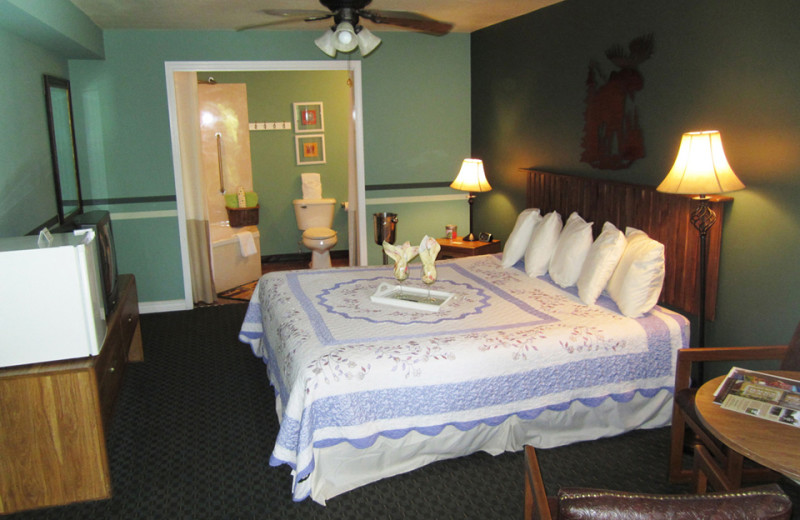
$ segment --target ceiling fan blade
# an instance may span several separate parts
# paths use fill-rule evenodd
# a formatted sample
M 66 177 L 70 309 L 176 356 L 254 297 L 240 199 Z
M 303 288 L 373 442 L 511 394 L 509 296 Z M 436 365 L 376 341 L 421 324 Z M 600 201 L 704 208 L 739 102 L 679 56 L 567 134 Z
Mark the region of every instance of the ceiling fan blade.
M 268 27 L 296 22 L 300 22 L 304 20 L 304 18 L 285 18 L 287 19 L 276 20 L 268 22 L 244 26 L 236 28 L 236 32 Z
M 261 23 L 239 27 L 235 31 L 242 31 L 261 28 L 304 21 L 316 21 L 330 18 L 334 15 L 330 12 L 319 10 L 268 10 L 261 11 L 271 16 L 279 17 L 279 19 Z
M 260 11 L 271 16 L 286 18 L 304 18 L 313 21 L 319 19 L 326 19 L 334 15 L 329 11 L 321 10 L 291 9 L 265 9 Z
M 385 11 L 361 10 L 358 15 L 375 23 L 393 25 L 410 29 L 424 33 L 438 36 L 448 34 L 451 30 L 454 24 L 447 22 L 442 22 L 417 13 L 401 11 Z

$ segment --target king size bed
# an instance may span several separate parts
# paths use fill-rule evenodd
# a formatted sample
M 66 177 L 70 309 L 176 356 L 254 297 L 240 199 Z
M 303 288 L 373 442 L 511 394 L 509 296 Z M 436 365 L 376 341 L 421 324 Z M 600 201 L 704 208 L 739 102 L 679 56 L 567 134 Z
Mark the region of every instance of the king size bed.
M 524 444 L 551 447 L 618 434 L 638 428 L 656 428 L 670 423 L 676 349 L 689 346 L 689 322 L 680 314 L 658 306 L 636 318 L 623 316 L 614 300 L 604 293 L 591 306 L 582 301 L 577 287 L 561 287 L 548 275 L 530 277 L 520 263 L 504 268 L 501 254 L 437 261 L 438 280 L 433 289 L 454 294 L 437 312 L 388 305 L 369 299 L 382 283 L 395 283 L 390 265 L 271 273 L 260 278 L 239 335 L 266 364 L 281 426 L 269 464 L 291 466 L 293 477 L 292 491 L 295 501 L 310 498 L 319 503 L 354 488 L 440 460 L 482 451 L 493 454 L 522 449 Z M 420 287 L 420 264 L 412 264 L 406 287 Z

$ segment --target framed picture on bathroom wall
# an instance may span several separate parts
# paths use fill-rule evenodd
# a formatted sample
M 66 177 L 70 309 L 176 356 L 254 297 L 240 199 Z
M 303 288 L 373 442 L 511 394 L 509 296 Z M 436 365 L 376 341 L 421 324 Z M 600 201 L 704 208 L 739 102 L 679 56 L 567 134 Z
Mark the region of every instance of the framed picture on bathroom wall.
M 324 131 L 323 102 L 303 102 L 301 103 L 293 103 L 294 123 L 295 133 L 319 133 Z
M 297 165 L 325 164 L 326 162 L 324 135 L 320 134 L 318 135 L 299 135 L 295 136 L 296 146 L 296 155 Z

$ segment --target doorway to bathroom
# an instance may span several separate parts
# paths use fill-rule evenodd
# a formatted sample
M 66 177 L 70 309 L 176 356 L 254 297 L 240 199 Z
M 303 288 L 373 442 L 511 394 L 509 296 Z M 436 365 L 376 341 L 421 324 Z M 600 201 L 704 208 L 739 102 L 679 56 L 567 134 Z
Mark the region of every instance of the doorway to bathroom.
M 324 195 L 337 198 L 337 222 L 342 228 L 343 247 L 349 250 L 351 264 L 366 264 L 366 228 L 363 215 L 364 199 L 363 137 L 361 114 L 361 79 L 360 62 L 167 62 L 166 69 L 174 168 L 177 195 L 186 308 L 191 308 L 203 291 L 203 279 L 210 271 L 210 242 L 197 244 L 197 236 L 206 235 L 212 218 L 187 188 L 192 184 L 203 165 L 196 164 L 190 137 L 195 131 L 181 114 L 189 113 L 194 104 L 190 90 L 196 90 L 198 81 L 208 83 L 211 76 L 213 83 L 247 83 L 255 94 L 255 114 L 251 108 L 248 124 L 261 128 L 270 123 L 291 123 L 291 102 L 322 102 L 321 98 L 310 99 L 291 97 L 278 102 L 270 111 L 267 106 L 270 92 L 278 99 L 281 86 L 292 73 L 323 74 L 298 80 L 294 91 L 301 92 L 303 83 L 333 82 L 338 85 L 346 85 L 337 96 L 345 99 L 328 98 L 329 102 L 323 104 L 326 128 L 321 134 L 329 140 L 342 142 L 344 146 L 328 147 L 327 162 L 298 167 L 295 151 L 298 134 L 291 128 L 250 131 L 253 160 L 253 190 L 259 198 L 261 209 L 258 230 L 262 255 L 296 251 L 299 236 L 292 209 L 292 199 L 300 196 L 300 173 L 319 172 L 322 177 Z
M 249 121 L 247 83 L 218 82 L 210 75 L 207 79 L 198 78 L 197 92 L 200 139 L 201 170 L 199 179 L 191 179 L 205 195 L 208 224 L 207 237 L 210 249 L 211 278 L 208 293 L 201 295 L 195 294 L 193 299 L 209 303 L 214 294 L 219 297 L 228 292 L 257 280 L 261 274 L 261 243 L 258 225 L 260 204 L 253 186 L 253 173 Z M 197 273 L 206 279 L 207 274 Z

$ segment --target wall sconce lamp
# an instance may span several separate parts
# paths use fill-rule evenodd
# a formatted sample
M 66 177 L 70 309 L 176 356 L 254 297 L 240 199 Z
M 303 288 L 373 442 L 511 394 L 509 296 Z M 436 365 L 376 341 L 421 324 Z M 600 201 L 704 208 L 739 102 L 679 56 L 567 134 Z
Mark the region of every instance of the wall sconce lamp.
M 709 206 L 710 194 L 716 194 L 744 189 L 745 185 L 740 181 L 728 163 L 724 153 L 720 134 L 717 130 L 683 133 L 677 157 L 672 168 L 657 189 L 658 192 L 695 195 L 694 199 L 699 202 L 689 219 L 699 232 L 700 243 L 699 278 L 700 289 L 698 334 L 699 334 L 698 346 L 702 348 L 705 344 L 705 318 L 707 249 L 706 240 L 708 230 L 712 228 L 717 219 L 717 215 Z
M 492 189 L 485 177 L 485 173 L 483 163 L 481 159 L 466 158 L 463 162 L 456 179 L 451 183 L 450 187 L 459 190 L 469 192 L 468 200 L 469 206 L 469 215 L 470 233 L 462 239 L 465 241 L 474 241 L 475 237 L 473 233 L 473 204 L 476 196 L 474 192 L 486 192 Z
M 335 57 L 337 52 L 341 52 L 348 53 L 353 51 L 358 47 L 362 56 L 366 56 L 377 48 L 380 44 L 381 40 L 367 29 L 360 25 L 353 26 L 352 24 L 346 21 L 342 21 L 329 29 L 321 36 L 315 40 L 316 46 L 321 50 L 331 57 Z

